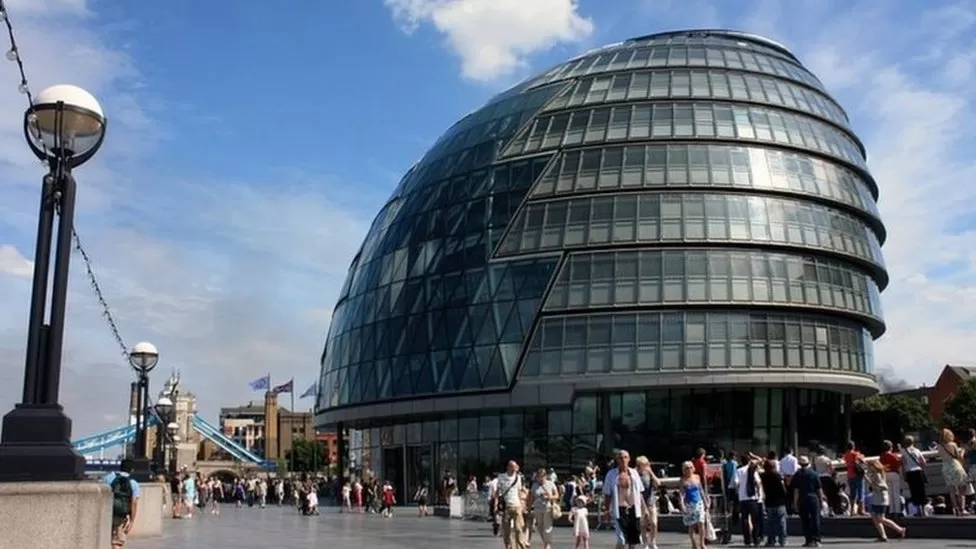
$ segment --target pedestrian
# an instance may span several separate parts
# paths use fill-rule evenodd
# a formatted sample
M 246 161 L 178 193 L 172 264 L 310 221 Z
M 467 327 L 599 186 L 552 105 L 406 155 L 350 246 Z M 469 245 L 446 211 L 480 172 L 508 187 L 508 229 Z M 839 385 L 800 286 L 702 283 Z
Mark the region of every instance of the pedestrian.
M 797 460 L 798 469 L 791 479 L 790 490 L 793 494 L 793 504 L 800 518 L 803 535 L 805 539 L 804 547 L 821 547 L 821 507 L 827 500 L 821 481 L 821 477 L 819 473 L 811 468 L 809 458 L 802 454 Z
M 641 544 L 641 537 L 640 518 L 642 517 L 643 488 L 638 471 L 630 466 L 630 454 L 625 450 L 621 450 L 617 453 L 616 460 L 617 466 L 607 472 L 603 485 L 603 496 L 607 502 L 611 519 L 614 524 L 617 538 L 616 543 L 617 549 L 635 549 Z
M 498 476 L 498 484 L 494 495 L 495 505 L 501 512 L 501 529 L 505 549 L 525 549 L 525 523 L 524 510 L 521 496 L 522 484 L 518 465 L 514 460 L 508 462 L 506 472 Z
M 111 488 L 113 502 L 112 509 L 111 544 L 114 549 L 123 548 L 131 531 L 138 513 L 138 501 L 140 497 L 140 484 L 130 476 L 134 466 L 133 460 L 127 458 L 122 460 L 119 471 L 110 473 L 104 477 L 103 481 Z

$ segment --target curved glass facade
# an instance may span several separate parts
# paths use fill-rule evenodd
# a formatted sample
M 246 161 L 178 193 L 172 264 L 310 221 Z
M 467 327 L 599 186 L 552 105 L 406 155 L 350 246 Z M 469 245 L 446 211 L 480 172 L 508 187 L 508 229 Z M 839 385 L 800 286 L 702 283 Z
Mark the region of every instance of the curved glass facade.
M 406 175 L 375 220 L 352 264 L 334 313 L 323 357 L 317 411 L 318 423 L 359 429 L 354 448 L 360 467 L 369 459 L 417 465 L 429 477 L 444 463 L 474 473 L 508 457 L 575 463 L 638 432 L 667 433 L 660 420 L 696 430 L 684 406 L 707 386 L 711 401 L 731 402 L 765 395 L 749 419 L 723 427 L 712 412 L 709 440 L 751 440 L 775 449 L 803 434 L 795 420 L 808 403 L 824 415 L 848 393 L 869 391 L 873 384 L 872 340 L 884 332 L 879 293 L 889 281 L 880 248 L 886 236 L 877 208 L 878 189 L 845 111 L 782 45 L 743 33 L 707 30 L 675 32 L 637 38 L 580 56 L 508 90 L 450 128 Z M 663 457 L 668 450 L 631 440 L 632 448 Z M 383 468 L 383 476 L 401 480 L 415 474 Z M 486 395 L 511 399 L 493 411 Z M 578 425 L 578 407 L 598 406 Z M 666 421 L 653 408 L 660 404 L 671 411 Z M 416 456 L 404 444 L 422 445 Z

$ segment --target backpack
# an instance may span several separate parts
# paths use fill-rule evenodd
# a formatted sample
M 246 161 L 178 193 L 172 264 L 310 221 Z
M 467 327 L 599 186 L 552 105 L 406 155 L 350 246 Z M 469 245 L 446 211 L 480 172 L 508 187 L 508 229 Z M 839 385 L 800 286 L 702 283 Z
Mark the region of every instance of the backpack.
M 131 513 L 133 492 L 130 478 L 125 475 L 117 475 L 113 480 L 110 486 L 113 494 L 113 517 L 118 518 L 130 517 Z

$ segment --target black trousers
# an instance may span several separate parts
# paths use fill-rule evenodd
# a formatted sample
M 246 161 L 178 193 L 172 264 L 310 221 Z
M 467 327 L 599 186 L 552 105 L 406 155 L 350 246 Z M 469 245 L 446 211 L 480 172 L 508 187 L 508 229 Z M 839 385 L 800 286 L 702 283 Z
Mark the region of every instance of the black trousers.
M 762 538 L 762 533 L 763 519 L 759 502 L 755 500 L 741 500 L 739 504 L 741 520 L 741 526 L 745 545 L 758 545 Z
M 799 514 L 801 526 L 806 543 L 821 542 L 821 528 L 820 501 L 817 495 L 807 495 L 800 498 L 799 505 Z
M 924 474 L 923 470 L 914 470 L 905 473 L 905 480 L 908 485 L 910 494 L 909 501 L 918 507 L 924 506 L 926 499 L 926 490 Z

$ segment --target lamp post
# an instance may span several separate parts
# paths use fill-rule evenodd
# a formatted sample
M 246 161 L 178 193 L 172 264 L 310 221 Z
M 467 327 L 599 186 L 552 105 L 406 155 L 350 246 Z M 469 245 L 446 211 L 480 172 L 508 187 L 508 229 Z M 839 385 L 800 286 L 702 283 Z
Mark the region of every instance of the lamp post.
M 136 373 L 139 390 L 136 414 L 136 433 L 135 452 L 132 476 L 140 481 L 150 481 L 152 476 L 151 466 L 147 451 L 148 407 L 149 373 L 154 369 L 158 362 L 158 351 L 153 344 L 146 342 L 140 342 L 135 345 L 129 354 L 129 362 Z
M 175 426 L 171 438 L 171 444 L 169 448 L 170 452 L 169 471 L 170 475 L 175 475 L 178 470 L 178 445 L 181 440 L 180 435 L 175 431 L 179 428 L 175 423 L 171 426 Z
M 158 474 L 165 470 L 166 446 L 168 438 L 168 425 L 172 422 L 173 408 L 174 410 L 173 402 L 168 396 L 164 395 L 158 399 L 154 408 L 159 421 L 156 426 L 156 437 L 154 455 L 154 471 Z
M 24 384 L 21 402 L 4 417 L 0 445 L 0 481 L 63 481 L 84 479 L 85 460 L 73 448 L 70 441 L 71 423 L 59 402 L 59 391 L 76 187 L 71 171 L 93 157 L 104 140 L 107 121 L 97 100 L 85 90 L 71 85 L 56 85 L 42 91 L 27 110 L 24 119 L 24 134 L 30 149 L 50 168 L 42 182 L 25 362 Z M 48 311 L 47 300 L 55 220 L 58 217 L 50 306 Z

